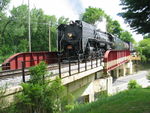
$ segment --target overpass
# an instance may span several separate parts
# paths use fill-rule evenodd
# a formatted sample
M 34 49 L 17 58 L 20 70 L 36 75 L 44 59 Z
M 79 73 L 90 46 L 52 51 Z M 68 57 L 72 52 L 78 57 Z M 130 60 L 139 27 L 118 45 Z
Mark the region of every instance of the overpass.
M 48 67 L 51 68 L 49 71 L 49 75 L 50 74 L 54 75 L 46 78 L 51 79 L 55 79 L 58 75 L 62 80 L 62 84 L 66 86 L 67 87 L 67 91 L 72 93 L 77 101 L 84 102 L 90 102 L 96 100 L 98 94 L 102 91 L 107 91 L 107 93 L 111 94 L 112 92 L 112 82 L 117 78 L 121 76 L 125 76 L 128 74 L 132 74 L 132 62 L 130 58 L 130 52 L 126 50 L 117 51 L 111 50 L 110 50 L 105 53 L 104 58 L 92 57 L 88 60 L 83 62 L 78 61 L 77 63 L 70 62 L 70 61 L 66 64 L 62 64 L 61 62 L 57 62 L 57 68 L 52 68 L 56 66 L 56 65 L 50 66 Z M 12 87 L 8 89 L 7 88 L 6 97 L 13 98 L 13 96 L 11 96 L 17 92 L 22 90 L 21 86 L 17 85 L 19 86 Z M 28 81 L 30 77 L 29 76 L 24 67 L 24 65 L 22 65 L 22 81 L 24 82 Z

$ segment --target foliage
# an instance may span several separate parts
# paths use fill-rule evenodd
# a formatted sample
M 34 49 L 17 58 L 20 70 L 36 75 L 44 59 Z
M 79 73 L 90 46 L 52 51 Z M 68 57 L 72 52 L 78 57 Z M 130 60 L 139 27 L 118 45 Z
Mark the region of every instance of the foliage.
M 107 26 L 106 27 L 108 32 L 118 37 L 120 37 L 120 35 L 123 30 L 121 27 L 121 26 L 117 20 L 112 20 L 110 16 L 106 16 L 107 22 Z
M 66 18 L 62 16 L 62 18 L 61 16 L 58 20 L 58 24 L 67 24 L 69 22 L 69 18 Z
M 125 41 L 130 42 L 134 42 L 134 40 L 131 33 L 127 31 L 124 31 L 121 27 L 121 26 L 117 20 L 114 20 L 103 11 L 102 9 L 98 8 L 88 7 L 82 15 L 82 20 L 88 23 L 93 24 L 98 21 L 100 21 L 103 19 L 101 18 L 106 18 L 107 23 L 106 27 L 107 31 L 108 32 L 120 38 Z
M 0 12 L 6 9 L 8 4 L 10 1 L 11 0 L 1 0 L 0 3 Z
M 119 14 L 124 18 L 127 23 L 129 23 L 130 27 L 131 27 L 136 31 L 139 33 L 145 34 L 150 32 L 150 19 L 149 15 L 150 9 L 150 1 L 148 0 L 121 0 L 121 4 L 123 7 L 122 9 L 125 11 Z
M 123 31 L 122 33 L 121 31 L 120 38 L 120 39 L 126 42 L 130 42 L 134 43 L 135 42 L 133 38 L 131 33 L 127 31 Z
M 131 33 L 122 29 L 121 26 L 117 20 L 112 20 L 110 16 L 106 15 L 105 18 L 106 16 L 107 23 L 106 27 L 108 32 L 118 37 L 122 40 L 127 42 L 131 42 L 134 43 L 135 42 Z
M 108 97 L 108 94 L 106 90 L 102 90 L 104 91 L 101 91 L 97 93 L 96 94 L 96 100 L 101 99 Z
M 61 108 L 62 112 L 64 112 L 69 111 L 74 108 L 75 105 L 74 100 L 75 102 L 74 97 L 71 93 L 66 93 L 68 94 L 64 96 L 62 100 L 61 106 L 62 110 Z
M 124 91 L 112 96 L 107 97 L 96 101 L 88 104 L 80 105 L 75 107 L 75 109 L 68 113 L 148 113 L 150 110 L 149 106 L 150 92 L 149 88 L 144 89 L 140 88 L 142 89 L 136 89 Z
M 0 11 L 0 55 L 0 63 L 2 62 L 11 55 L 20 52 L 27 52 L 28 50 L 28 6 L 26 5 L 20 5 L 22 6 L 15 7 L 10 11 L 10 15 L 8 17 L 5 12 L 4 13 L 5 9 L 4 7 L 4 11 Z M 57 19 L 54 15 L 50 16 L 45 14 L 44 13 L 42 9 L 38 9 L 34 8 L 33 10 L 32 8 L 30 12 L 31 16 L 31 41 L 32 51 L 48 51 L 49 49 L 49 43 L 48 45 L 49 37 L 49 26 L 50 28 L 51 34 L 50 32 L 51 42 L 52 51 L 56 51 L 57 49 L 56 38 L 57 40 L 57 28 L 58 24 L 64 23 L 68 23 L 69 19 L 64 17 L 61 17 Z M 5 1 L 9 1 L 7 0 L 2 0 Z M 50 22 L 50 27 L 49 25 Z
M 143 37 L 145 39 L 150 38 L 150 33 L 148 34 Z
M 146 63 L 147 62 L 147 58 L 143 55 L 140 56 L 143 63 Z
M 10 55 L 14 53 L 9 49 L 11 47 L 7 45 L 3 45 L 0 50 L 0 62 L 4 61 L 4 60 L 10 56 Z
M 149 60 L 150 56 L 150 48 L 149 50 L 150 46 L 150 39 L 148 38 L 144 39 L 143 40 L 139 42 L 138 46 L 136 48 L 140 55 L 142 59 L 143 60 L 147 60 L 145 61 Z
M 101 21 L 102 19 L 103 16 L 104 18 L 104 11 L 102 9 L 98 8 L 88 7 L 88 9 L 87 7 L 85 11 L 82 15 L 82 20 L 88 23 L 93 24 L 97 21 Z
M 130 89 L 141 88 L 141 87 L 137 82 L 136 80 L 130 80 L 128 84 L 128 89 Z
M 55 113 L 61 112 L 68 103 L 67 102 L 62 104 L 62 102 L 66 101 L 65 98 L 65 90 L 64 86 L 61 85 L 61 80 L 58 78 L 55 79 L 57 80 L 51 81 L 45 79 L 47 78 L 43 77 L 47 74 L 46 69 L 47 69 L 45 64 L 46 63 L 42 62 L 37 66 L 33 67 L 30 69 L 31 77 L 30 81 L 31 82 L 22 84 L 23 89 L 22 93 L 17 96 L 16 100 L 16 104 L 14 108 L 14 112 L 17 113 Z

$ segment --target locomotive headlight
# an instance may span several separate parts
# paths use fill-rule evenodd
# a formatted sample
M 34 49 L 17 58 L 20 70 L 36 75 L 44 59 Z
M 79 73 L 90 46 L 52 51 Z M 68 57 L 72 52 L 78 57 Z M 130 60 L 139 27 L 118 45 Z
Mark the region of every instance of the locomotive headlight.
M 73 34 L 71 33 L 67 33 L 68 37 L 71 38 L 73 37 Z
M 68 45 L 67 48 L 68 49 L 72 49 L 73 48 L 72 45 Z

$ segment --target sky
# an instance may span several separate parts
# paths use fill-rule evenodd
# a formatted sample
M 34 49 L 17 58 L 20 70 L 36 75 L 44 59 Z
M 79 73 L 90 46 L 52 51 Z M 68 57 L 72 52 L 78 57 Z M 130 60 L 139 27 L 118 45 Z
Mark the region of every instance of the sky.
M 134 39 L 138 42 L 138 41 L 142 40 L 142 35 L 137 35 L 136 33 L 132 32 L 131 28 L 126 24 L 124 22 L 123 18 L 118 16 L 117 14 L 120 12 L 122 12 L 121 6 L 118 4 L 120 4 L 120 0 L 30 0 L 30 7 L 33 8 L 39 8 L 43 9 L 44 13 L 50 15 L 55 15 L 57 17 L 63 16 L 69 18 L 71 20 L 78 20 L 81 13 L 85 11 L 85 8 L 88 8 L 90 6 L 98 8 L 100 8 L 105 11 L 106 14 L 112 16 L 110 17 L 114 20 L 120 21 L 119 22 L 124 30 L 126 30 L 130 31 L 133 35 Z M 9 9 L 13 9 L 11 8 L 16 7 L 22 4 L 28 4 L 28 0 L 11 0 L 11 2 L 9 6 Z

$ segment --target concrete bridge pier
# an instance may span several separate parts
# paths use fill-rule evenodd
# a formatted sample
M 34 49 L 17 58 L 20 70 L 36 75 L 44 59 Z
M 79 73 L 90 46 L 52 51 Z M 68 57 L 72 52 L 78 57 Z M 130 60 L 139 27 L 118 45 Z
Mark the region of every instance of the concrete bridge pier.
M 75 81 L 65 85 L 67 88 L 68 92 L 72 94 L 76 101 L 80 102 L 78 103 L 90 102 L 95 101 L 97 99 L 97 95 L 100 94 L 101 91 L 105 91 L 109 94 L 113 93 L 112 92 L 112 79 L 111 75 L 110 77 L 103 77 L 103 73 L 102 71 L 100 72 L 96 72 L 85 77 L 81 79 L 79 79 Z
M 117 78 L 122 76 L 126 76 L 127 74 L 127 64 L 125 64 L 127 63 L 123 64 L 119 67 L 118 68 L 119 72 L 117 73 L 119 74 Z
M 133 62 L 130 60 L 127 64 L 127 73 L 129 74 L 133 74 Z
M 126 76 L 127 72 L 127 66 L 126 65 L 128 64 L 123 64 L 121 67 L 121 76 Z
M 110 75 L 112 76 L 113 80 L 113 81 L 119 77 L 119 68 L 117 68 L 115 69 L 110 71 Z
M 115 79 L 119 78 L 119 77 L 128 75 L 129 74 L 133 74 L 133 64 L 131 60 L 129 62 L 125 63 L 118 67 L 117 67 L 114 69 L 110 71 L 110 75 L 112 76 L 113 80 L 114 82 L 115 80 Z

